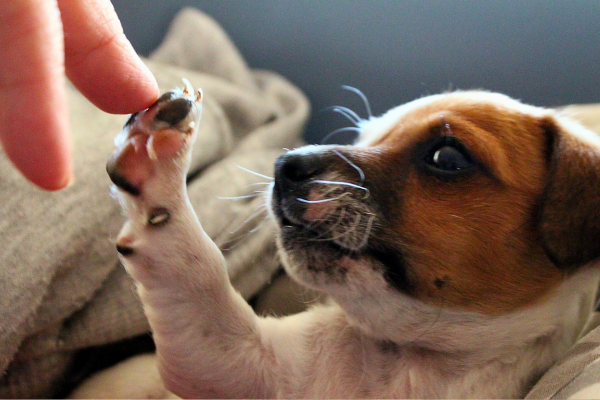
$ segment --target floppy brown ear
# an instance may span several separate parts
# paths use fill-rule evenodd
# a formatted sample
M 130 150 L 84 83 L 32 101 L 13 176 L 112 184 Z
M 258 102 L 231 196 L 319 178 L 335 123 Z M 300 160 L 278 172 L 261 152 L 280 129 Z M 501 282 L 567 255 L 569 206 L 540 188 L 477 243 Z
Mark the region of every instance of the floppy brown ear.
M 565 269 L 572 269 L 600 256 L 600 139 L 597 135 L 573 122 L 559 120 L 552 116 L 543 118 L 543 126 L 548 136 L 550 145 L 550 160 L 548 182 L 542 203 L 540 228 L 543 242 L 547 253 L 554 263 Z

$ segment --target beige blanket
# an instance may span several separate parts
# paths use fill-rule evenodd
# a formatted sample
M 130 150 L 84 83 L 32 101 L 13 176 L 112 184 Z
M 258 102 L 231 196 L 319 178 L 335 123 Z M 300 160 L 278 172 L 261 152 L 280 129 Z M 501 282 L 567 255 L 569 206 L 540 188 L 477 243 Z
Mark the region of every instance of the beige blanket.
M 13 168 L 0 149 L 0 373 L 0 398 L 50 396 L 58 389 L 75 351 L 82 348 L 113 342 L 147 332 L 148 326 L 131 282 L 119 265 L 113 241 L 123 221 L 116 204 L 109 196 L 109 181 L 105 171 L 105 162 L 113 148 L 113 138 L 120 130 L 126 117 L 105 114 L 97 109 L 70 86 L 69 91 L 76 180 L 75 186 L 57 193 L 47 193 L 30 186 Z M 246 299 L 257 292 L 268 280 L 277 266 L 270 226 L 262 223 L 265 211 L 260 196 L 229 200 L 218 197 L 252 196 L 263 190 L 268 179 L 247 172 L 238 166 L 267 175 L 272 174 L 272 162 L 285 148 L 298 145 L 310 107 L 303 94 L 286 80 L 272 73 L 250 70 L 230 40 L 213 20 L 197 11 L 188 9 L 178 15 L 163 43 L 147 62 L 164 91 L 180 84 L 183 76 L 205 91 L 205 102 L 199 137 L 196 143 L 189 192 L 190 198 L 206 230 L 225 251 L 232 281 Z

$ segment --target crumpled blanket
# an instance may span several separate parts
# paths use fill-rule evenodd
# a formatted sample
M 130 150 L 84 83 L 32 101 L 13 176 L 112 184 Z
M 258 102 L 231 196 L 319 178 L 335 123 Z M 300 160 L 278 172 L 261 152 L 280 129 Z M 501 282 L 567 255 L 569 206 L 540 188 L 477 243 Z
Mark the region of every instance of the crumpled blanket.
M 132 282 L 118 262 L 114 240 L 124 220 L 109 193 L 110 182 L 105 171 L 105 163 L 114 146 L 113 139 L 127 118 L 101 112 L 73 88 L 68 87 L 73 136 L 76 184 L 58 193 L 42 192 L 24 181 L 0 150 L 0 372 L 0 397 L 50 397 L 55 393 L 76 351 L 83 348 L 114 342 L 148 332 L 149 328 Z M 188 78 L 194 87 L 201 87 L 205 95 L 203 114 L 188 186 L 189 196 L 205 229 L 224 251 L 233 284 L 247 299 L 264 286 L 278 266 L 270 223 L 264 218 L 266 211 L 261 193 L 269 179 L 252 173 L 271 175 L 275 158 L 287 147 L 297 146 L 309 113 L 309 104 L 304 95 L 289 82 L 274 73 L 249 69 L 237 50 L 217 23 L 197 10 L 186 9 L 178 14 L 164 41 L 147 62 L 163 92 L 181 84 L 181 78 Z

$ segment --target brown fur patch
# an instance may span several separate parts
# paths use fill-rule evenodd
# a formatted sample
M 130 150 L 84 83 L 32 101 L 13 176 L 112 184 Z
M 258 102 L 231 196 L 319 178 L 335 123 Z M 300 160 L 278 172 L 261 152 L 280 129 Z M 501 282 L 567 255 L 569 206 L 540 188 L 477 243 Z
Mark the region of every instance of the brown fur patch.
M 547 188 L 541 215 L 541 229 L 547 251 L 552 259 L 563 268 L 570 269 L 600 256 L 600 149 L 591 143 L 587 143 L 567 133 L 567 129 L 578 130 L 577 126 L 568 127 L 553 118 L 548 118 L 545 122 L 545 126 L 553 140 L 553 152 L 549 183 Z
M 378 153 L 387 168 L 379 169 L 363 164 L 366 176 L 389 182 L 391 176 L 405 176 L 386 188 L 395 192 L 380 201 L 389 224 L 381 234 L 387 243 L 399 245 L 406 260 L 407 275 L 416 289 L 413 296 L 436 305 L 495 314 L 507 312 L 534 303 L 544 296 L 563 279 L 563 272 L 552 263 L 546 255 L 537 230 L 536 211 L 545 189 L 548 175 L 547 137 L 538 117 L 522 111 L 491 103 L 481 103 L 450 95 L 442 100 L 408 111 L 389 134 L 364 150 Z M 422 172 L 415 164 L 414 156 L 417 145 L 439 135 L 450 135 L 460 140 L 482 167 L 471 175 L 446 181 Z

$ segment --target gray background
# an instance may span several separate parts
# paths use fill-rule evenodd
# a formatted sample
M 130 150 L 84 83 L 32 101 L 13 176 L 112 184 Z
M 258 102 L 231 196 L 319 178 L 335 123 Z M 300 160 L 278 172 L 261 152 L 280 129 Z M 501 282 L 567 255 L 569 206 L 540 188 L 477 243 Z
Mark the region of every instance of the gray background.
M 340 88 L 344 84 L 360 88 L 369 98 L 375 115 L 380 114 L 394 106 L 424 95 L 451 89 L 481 88 L 502 92 L 536 105 L 554 106 L 572 103 L 600 102 L 600 0 L 537 1 L 531 0 L 396 1 L 374 0 L 353 1 L 285 0 L 212 0 L 112 0 L 126 33 L 138 52 L 145 56 L 159 44 L 175 14 L 184 6 L 195 6 L 213 16 L 225 29 L 239 48 L 251 67 L 269 69 L 281 73 L 300 87 L 310 98 L 314 110 L 307 129 L 307 140 L 318 143 L 328 132 L 349 124 L 341 116 L 323 109 L 333 105 L 349 106 L 364 116 L 364 109 L 357 96 Z

